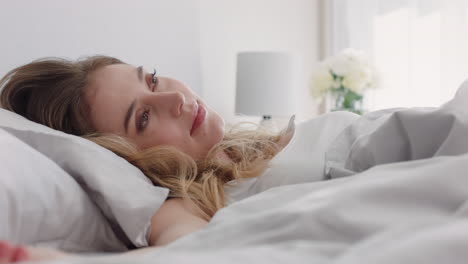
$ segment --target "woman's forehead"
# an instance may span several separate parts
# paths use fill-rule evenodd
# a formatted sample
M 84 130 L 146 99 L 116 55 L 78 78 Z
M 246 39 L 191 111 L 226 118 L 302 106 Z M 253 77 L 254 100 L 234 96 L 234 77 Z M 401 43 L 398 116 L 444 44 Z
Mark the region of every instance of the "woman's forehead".
M 119 121 L 125 114 L 125 110 L 131 102 L 137 96 L 135 93 L 139 90 L 135 88 L 139 82 L 137 74 L 136 67 L 125 64 L 117 64 L 115 65 L 110 65 L 96 71 L 90 79 L 90 82 L 86 92 L 86 99 L 91 111 L 91 117 L 93 124 L 98 131 L 120 131 Z
M 127 64 L 111 64 L 113 65 L 108 65 L 101 68 L 92 73 L 90 77 L 91 82 L 103 82 L 116 81 L 120 82 L 123 80 L 138 80 L 138 76 L 137 67 Z
M 94 98 L 99 97 L 100 94 L 116 93 L 120 93 L 131 87 L 128 86 L 136 85 L 138 81 L 136 67 L 126 64 L 114 64 L 112 65 L 108 65 L 101 68 L 90 74 L 88 81 L 88 86 L 86 90 L 87 95 L 90 99 Z

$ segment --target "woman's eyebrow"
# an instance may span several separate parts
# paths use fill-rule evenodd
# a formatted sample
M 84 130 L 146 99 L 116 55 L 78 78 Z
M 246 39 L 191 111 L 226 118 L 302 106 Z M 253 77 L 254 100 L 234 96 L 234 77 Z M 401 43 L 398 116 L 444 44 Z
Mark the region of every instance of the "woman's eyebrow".
M 136 102 L 136 98 L 131 104 L 129 107 L 127 112 L 125 116 L 124 123 L 124 127 L 127 134 L 128 132 L 127 133 L 128 128 L 128 124 L 134 110 Z
M 143 71 L 142 66 L 139 66 L 137 69 L 137 75 L 140 82 L 144 81 L 143 80 Z

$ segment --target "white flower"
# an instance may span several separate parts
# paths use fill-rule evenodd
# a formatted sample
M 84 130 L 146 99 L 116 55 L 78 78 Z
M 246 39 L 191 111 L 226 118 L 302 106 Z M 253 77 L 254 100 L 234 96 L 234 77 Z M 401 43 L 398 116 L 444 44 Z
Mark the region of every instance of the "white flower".
M 368 67 L 364 67 L 360 68 L 356 67 L 350 69 L 343 79 L 343 86 L 344 86 L 356 93 L 361 94 L 365 89 L 370 88 L 371 88 L 372 74 L 371 69 Z
M 332 57 L 326 60 L 325 63 L 333 73 L 339 76 L 344 76 L 347 74 L 350 67 L 350 65 L 349 61 L 345 58 L 340 57 L 336 56 L 337 57 Z
M 345 49 L 338 54 L 327 59 L 321 63 L 319 68 L 313 73 L 311 83 L 311 92 L 314 97 L 320 97 L 331 89 L 343 86 L 359 94 L 363 93 L 365 89 L 374 88 L 376 87 L 376 71 L 370 63 L 366 55 L 361 51 L 353 49 Z M 334 74 L 337 78 L 333 78 Z
M 346 76 L 350 70 L 357 67 L 361 67 L 361 66 L 365 60 L 363 58 L 363 54 L 355 50 L 350 49 L 346 49 L 341 52 L 340 53 L 325 60 L 325 64 L 327 64 L 329 68 L 333 71 L 333 73 L 339 76 Z
M 312 96 L 316 97 L 320 97 L 328 91 L 334 84 L 333 76 L 331 75 L 330 70 L 325 64 L 321 64 L 313 73 L 311 79 L 311 92 Z

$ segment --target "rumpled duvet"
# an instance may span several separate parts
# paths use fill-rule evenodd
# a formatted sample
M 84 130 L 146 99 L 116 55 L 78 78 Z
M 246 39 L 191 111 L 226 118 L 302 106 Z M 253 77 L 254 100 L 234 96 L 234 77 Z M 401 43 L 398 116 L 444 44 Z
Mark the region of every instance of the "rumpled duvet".
M 325 173 L 328 180 L 275 187 L 246 199 L 238 201 L 219 211 L 205 228 L 179 239 L 165 247 L 157 248 L 140 255 L 87 257 L 60 261 L 64 263 L 270 263 L 338 263 L 342 264 L 383 263 L 468 263 L 468 106 L 468 84 L 464 83 L 453 100 L 439 107 L 427 108 L 394 109 L 375 112 L 365 115 L 349 126 L 338 136 L 327 152 Z

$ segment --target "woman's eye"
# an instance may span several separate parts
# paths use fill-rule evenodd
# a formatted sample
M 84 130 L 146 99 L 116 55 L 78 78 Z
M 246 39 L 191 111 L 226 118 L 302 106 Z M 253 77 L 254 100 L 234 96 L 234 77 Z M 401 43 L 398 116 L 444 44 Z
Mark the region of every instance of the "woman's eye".
M 143 112 L 138 123 L 138 127 L 137 128 L 138 132 L 141 132 L 147 125 L 149 121 L 149 110 L 147 110 Z
M 156 69 L 154 69 L 153 73 L 151 75 L 151 80 L 152 90 L 154 90 L 154 87 L 157 86 L 157 85 L 159 81 L 158 77 L 156 75 L 157 71 L 156 73 Z

